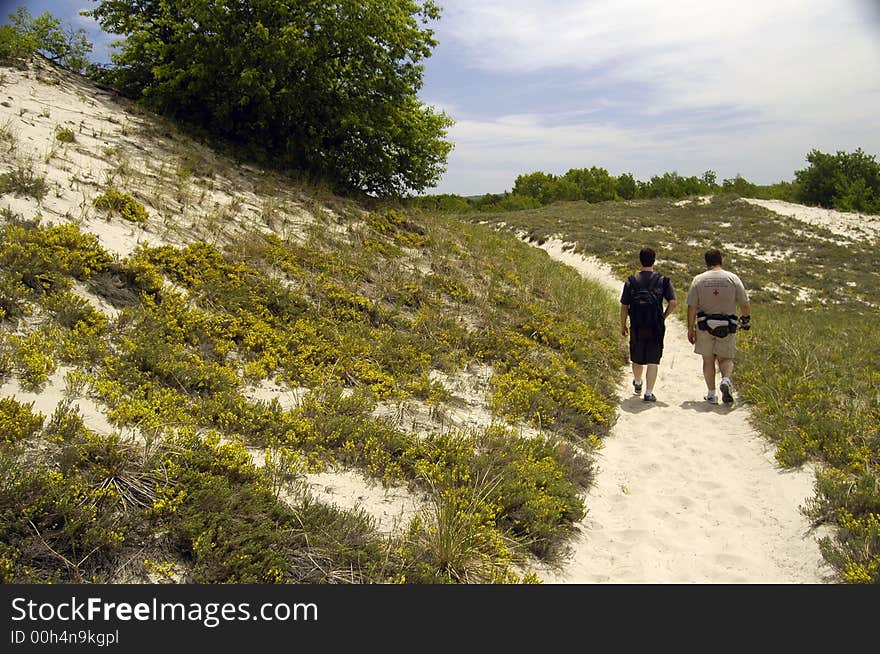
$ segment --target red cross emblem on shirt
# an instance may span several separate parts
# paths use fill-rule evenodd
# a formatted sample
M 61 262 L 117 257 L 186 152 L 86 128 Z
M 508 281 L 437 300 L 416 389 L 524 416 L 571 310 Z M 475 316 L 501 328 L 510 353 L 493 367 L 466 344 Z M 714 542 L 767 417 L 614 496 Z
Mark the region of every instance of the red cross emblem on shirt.
M 718 294 L 719 296 L 719 292 L 717 289 L 713 291 L 713 295 L 717 296 Z

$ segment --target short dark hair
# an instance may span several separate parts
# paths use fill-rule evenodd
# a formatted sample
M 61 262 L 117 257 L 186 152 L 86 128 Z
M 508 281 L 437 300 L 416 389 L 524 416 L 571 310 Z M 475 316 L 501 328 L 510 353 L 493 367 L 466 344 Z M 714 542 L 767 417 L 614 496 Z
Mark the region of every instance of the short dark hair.
M 656 258 L 655 251 L 649 247 L 645 247 L 640 250 L 639 257 L 640 263 L 645 267 L 649 267 L 654 265 Z
M 718 265 L 722 265 L 722 254 L 720 250 L 716 248 L 712 248 L 706 252 L 704 256 L 707 267 L 712 267 Z

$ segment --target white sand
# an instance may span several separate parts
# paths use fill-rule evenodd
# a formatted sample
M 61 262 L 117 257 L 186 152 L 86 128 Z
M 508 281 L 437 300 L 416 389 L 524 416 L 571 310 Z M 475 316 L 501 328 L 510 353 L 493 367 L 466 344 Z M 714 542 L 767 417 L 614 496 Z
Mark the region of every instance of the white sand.
M 359 472 L 351 470 L 342 470 L 330 472 L 306 475 L 306 482 L 312 495 L 322 502 L 350 510 L 362 509 L 374 519 L 378 530 L 384 533 L 399 533 L 407 527 L 411 519 L 425 507 L 425 503 L 403 486 L 384 488 L 377 481 L 369 479 Z
M 100 235 L 102 247 L 121 258 L 130 255 L 137 243 L 182 245 L 200 239 L 219 246 L 235 242 L 251 230 L 272 231 L 283 237 L 301 237 L 316 218 L 294 186 L 273 182 L 277 179 L 250 166 L 236 165 L 158 121 L 119 96 L 97 89 L 91 81 L 37 57 L 27 71 L 3 66 L 4 82 L 0 89 L 0 141 L 3 151 L 0 174 L 22 167 L 45 179 L 49 190 L 42 200 L 9 193 L 0 196 L 0 209 L 8 209 L 29 221 L 38 213 L 45 224 L 74 222 L 84 230 Z M 146 209 L 149 219 L 141 226 L 94 207 L 95 198 L 112 187 L 134 196 Z M 56 129 L 70 129 L 75 140 L 67 144 L 56 139 Z M 323 206 L 314 210 L 333 218 L 334 213 Z
M 245 385 L 241 392 L 242 397 L 253 403 L 264 402 L 268 404 L 276 400 L 281 408 L 286 411 L 299 407 L 305 397 L 311 391 L 306 387 L 290 387 L 284 384 L 273 382 L 265 379 L 256 384 Z
M 544 569 L 543 576 L 550 583 L 816 583 L 831 579 L 831 571 L 820 555 L 816 540 L 799 508 L 813 493 L 814 471 L 808 466 L 795 470 L 783 470 L 775 463 L 772 446 L 750 427 L 748 409 L 736 402 L 731 406 L 709 404 L 702 399 L 705 392 L 700 359 L 687 341 L 685 326 L 673 317 L 668 327 L 654 403 L 646 403 L 632 393 L 630 369 L 626 367 L 619 390 L 620 415 L 600 454 L 596 483 L 586 497 L 588 513 L 572 543 L 572 554 L 559 570 Z M 607 268 L 561 249 L 559 241 L 548 241 L 543 247 L 551 255 L 605 285 L 617 298 L 623 283 L 611 277 Z
M 582 255 L 573 251 L 574 243 L 566 242 L 556 237 L 548 238 L 540 247 L 549 253 L 552 258 L 575 268 L 583 275 L 599 283 L 610 291 L 619 296 L 623 284 L 614 275 L 610 266 L 595 257 Z M 525 232 L 519 232 L 517 236 L 525 241 Z
M 763 207 L 783 216 L 793 218 L 804 223 L 823 227 L 836 234 L 850 240 L 877 239 L 880 234 L 880 216 L 836 211 L 819 207 L 810 207 L 778 200 L 767 200 L 744 198 L 742 200 L 751 204 Z
M 13 376 L 0 382 L 0 397 L 12 397 L 18 402 L 24 404 L 32 404 L 31 412 L 43 414 L 45 418 L 44 425 L 49 420 L 59 404 L 67 398 L 65 376 L 73 368 L 61 366 L 48 379 L 43 387 L 37 392 L 28 391 L 23 389 L 18 379 Z M 70 397 L 71 408 L 78 410 L 86 427 L 95 432 L 105 435 L 115 432 L 125 434 L 134 432 L 122 432 L 111 425 L 107 419 L 103 409 L 91 399 L 86 397 Z
M 704 196 L 699 196 L 695 199 L 685 199 L 678 201 L 673 204 L 676 206 L 685 206 L 694 202 L 698 204 L 709 204 L 714 196 L 712 195 L 706 195 Z

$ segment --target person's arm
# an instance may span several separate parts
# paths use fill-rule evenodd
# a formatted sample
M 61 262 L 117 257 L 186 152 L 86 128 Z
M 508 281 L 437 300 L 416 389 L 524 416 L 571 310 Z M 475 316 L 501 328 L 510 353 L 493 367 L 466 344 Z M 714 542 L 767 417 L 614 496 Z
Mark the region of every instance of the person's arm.
M 625 337 L 628 335 L 627 323 L 628 311 L 629 306 L 621 303 L 620 317 L 621 335 Z
M 667 301 L 667 305 L 664 314 L 664 320 L 673 313 L 677 305 L 677 302 L 674 290 L 670 279 L 666 277 L 665 282 L 664 296 Z
M 696 328 L 697 306 L 688 304 L 687 318 L 688 340 L 693 345 L 696 341 Z

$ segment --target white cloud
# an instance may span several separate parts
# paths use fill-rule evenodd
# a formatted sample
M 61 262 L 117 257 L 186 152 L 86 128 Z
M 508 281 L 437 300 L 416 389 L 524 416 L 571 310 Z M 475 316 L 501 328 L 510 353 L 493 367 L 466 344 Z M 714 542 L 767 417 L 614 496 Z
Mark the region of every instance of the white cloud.
M 636 171 L 640 162 L 657 160 L 661 170 L 673 170 L 676 161 L 689 162 L 699 170 L 680 170 L 684 174 L 697 174 L 707 167 L 767 182 L 790 177 L 811 147 L 829 150 L 862 148 L 880 154 L 880 75 L 880 25 L 871 14 L 870 0 L 597 0 L 589 2 L 566 0 L 451 0 L 444 3 L 444 16 L 437 28 L 442 44 L 461 54 L 466 66 L 490 74 L 540 74 L 566 80 L 583 91 L 584 114 L 573 124 L 557 115 L 534 115 L 531 107 L 506 107 L 512 115 L 474 122 L 461 97 L 451 115 L 459 121 L 450 134 L 456 144 L 442 188 L 477 179 L 483 172 L 472 168 L 483 162 L 484 170 L 515 171 L 495 180 L 491 191 L 510 187 L 516 174 L 533 170 L 559 171 L 594 164 Z M 669 117 L 699 111 L 717 115 L 719 130 L 675 130 L 675 141 L 666 135 Z M 613 124 L 590 123 L 590 108 L 599 105 L 628 107 Z M 641 88 L 637 101 L 618 96 L 626 88 Z M 747 116 L 750 126 L 746 130 L 729 116 Z M 737 132 L 723 134 L 724 122 L 732 122 Z
M 650 125 L 640 128 L 588 123 L 559 125 L 543 124 L 537 115 L 505 116 L 490 120 L 460 120 L 449 133 L 456 146 L 449 158 L 448 172 L 437 188 L 431 191 L 470 195 L 511 190 L 517 175 L 539 170 L 561 175 L 569 169 L 596 166 L 604 167 L 615 176 L 630 171 L 638 179 L 647 180 L 654 175 L 674 170 L 685 176 L 700 175 L 706 170 L 714 170 L 720 180 L 740 174 L 759 184 L 792 179 L 795 170 L 805 167 L 805 156 L 812 146 L 827 152 L 864 147 L 863 133 L 856 129 L 844 130 L 772 123 L 755 126 L 747 138 L 738 133 L 690 133 Z

